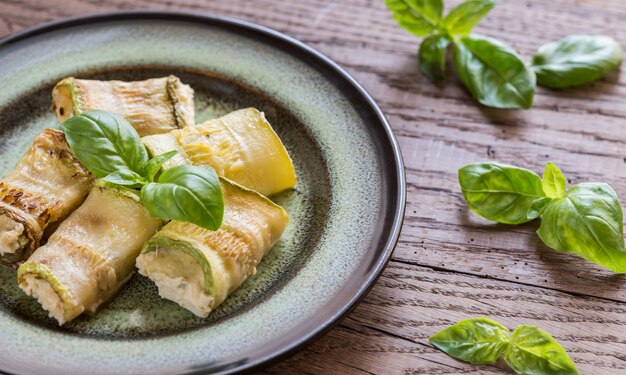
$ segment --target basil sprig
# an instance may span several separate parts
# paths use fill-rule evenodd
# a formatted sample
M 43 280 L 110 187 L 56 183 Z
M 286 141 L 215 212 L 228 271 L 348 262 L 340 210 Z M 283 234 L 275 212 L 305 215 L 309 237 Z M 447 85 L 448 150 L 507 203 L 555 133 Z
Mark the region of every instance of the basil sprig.
M 490 319 L 482 317 L 464 320 L 447 328 L 431 337 L 429 341 L 436 347 L 454 358 L 474 364 L 494 364 L 501 355 L 509 366 L 518 374 L 549 375 L 577 375 L 578 371 L 575 365 L 561 345 L 549 334 L 536 327 L 528 325 L 520 325 L 511 334 L 507 328 Z
M 61 127 L 70 146 L 80 161 L 96 176 L 111 183 L 141 190 L 142 203 L 153 216 L 165 219 L 189 222 L 210 230 L 219 229 L 223 218 L 224 206 L 223 198 L 218 176 L 212 168 L 183 165 L 172 167 L 161 173 L 162 165 L 177 154 L 175 150 L 149 159 L 148 152 L 134 128 L 124 119 L 115 114 L 103 111 L 93 110 L 73 117 L 64 122 Z
M 420 37 L 426 37 L 421 45 L 418 53 L 420 70 L 432 82 L 443 80 L 446 76 L 445 71 L 447 50 L 450 44 L 454 45 L 454 66 L 462 81 L 476 100 L 485 105 L 498 108 L 529 108 L 533 102 L 535 87 L 535 77 L 533 72 L 513 49 L 494 39 L 477 35 L 469 35 L 474 26 L 495 6 L 497 0 L 468 0 L 460 4 L 443 17 L 443 0 L 386 0 L 387 7 L 391 10 L 393 18 L 406 30 Z
M 541 217 L 541 224 L 537 234 L 546 245 L 556 250 L 573 253 L 617 273 L 626 273 L 626 250 L 624 242 L 624 233 L 622 208 L 615 192 L 609 185 L 602 183 L 583 183 L 575 185 L 568 190 L 565 177 L 554 163 L 547 163 L 542 179 L 532 171 L 508 165 L 490 162 L 467 165 L 459 170 L 459 182 L 465 199 L 469 207 L 480 216 L 492 221 L 508 224 L 520 224 Z
M 446 78 L 446 57 L 449 46 L 454 45 L 454 66 L 461 80 L 473 97 L 484 105 L 497 108 L 526 109 L 532 106 L 537 83 L 550 88 L 563 88 L 581 85 L 601 78 L 619 66 L 622 60 L 622 48 L 611 38 L 603 36 L 571 36 L 557 42 L 550 43 L 540 48 L 530 64 L 526 63 L 521 56 L 510 47 L 495 39 L 470 33 L 475 25 L 483 19 L 496 4 L 498 0 L 465 0 L 443 17 L 443 0 L 385 0 L 393 17 L 404 29 L 424 39 L 419 48 L 418 57 L 420 70 L 432 83 Z

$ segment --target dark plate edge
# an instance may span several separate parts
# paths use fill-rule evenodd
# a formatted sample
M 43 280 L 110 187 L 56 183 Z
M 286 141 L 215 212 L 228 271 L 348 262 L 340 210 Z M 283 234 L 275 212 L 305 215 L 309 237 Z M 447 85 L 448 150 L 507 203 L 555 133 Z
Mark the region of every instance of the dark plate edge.
M 390 259 L 399 237 L 404 219 L 406 203 L 406 179 L 403 159 L 398 142 L 385 116 L 369 93 L 348 73 L 344 69 L 320 52 L 294 38 L 270 28 L 234 18 L 201 13 L 165 11 L 154 11 L 132 11 L 110 12 L 79 16 L 46 23 L 17 32 L 0 39 L 0 50 L 20 41 L 59 29 L 102 22 L 129 20 L 153 20 L 182 21 L 242 28 L 288 44 L 331 69 L 357 92 L 375 114 L 387 137 L 393 156 L 382 155 L 395 165 L 396 203 L 392 225 L 381 256 L 370 270 L 368 276 L 362 285 L 350 299 L 344 303 L 341 309 L 325 319 L 324 323 L 300 339 L 267 356 L 242 363 L 235 363 L 236 368 L 225 369 L 224 373 L 233 373 L 237 372 L 250 373 L 278 362 L 301 350 L 326 333 L 348 315 L 369 292 L 382 273 Z M 209 369 L 207 365 L 184 374 L 205 374 Z

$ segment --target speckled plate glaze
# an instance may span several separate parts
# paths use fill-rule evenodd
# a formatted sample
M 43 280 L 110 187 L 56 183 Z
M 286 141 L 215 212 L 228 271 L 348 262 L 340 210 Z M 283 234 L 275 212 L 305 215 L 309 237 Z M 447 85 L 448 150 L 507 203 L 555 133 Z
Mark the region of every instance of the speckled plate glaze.
M 257 273 L 207 319 L 200 319 L 173 303 L 160 298 L 152 282 L 136 274 L 116 298 L 94 317 L 85 316 L 59 328 L 34 301 L 17 288 L 15 270 L 0 269 L 0 371 L 18 374 L 190 374 L 252 370 L 290 354 L 320 335 L 347 313 L 366 293 L 383 269 L 398 238 L 405 207 L 404 169 L 397 143 L 386 120 L 369 95 L 346 72 L 320 53 L 289 37 L 257 25 L 226 18 L 175 13 L 135 12 L 88 16 L 45 25 L 0 40 L 0 174 L 6 175 L 42 128 L 59 126 L 49 109 L 52 84 L 68 75 L 84 78 L 135 80 L 174 74 L 195 89 L 198 122 L 250 105 L 264 111 L 293 157 L 299 181 L 296 189 L 271 198 L 286 208 L 293 220 L 282 238 L 260 265 Z

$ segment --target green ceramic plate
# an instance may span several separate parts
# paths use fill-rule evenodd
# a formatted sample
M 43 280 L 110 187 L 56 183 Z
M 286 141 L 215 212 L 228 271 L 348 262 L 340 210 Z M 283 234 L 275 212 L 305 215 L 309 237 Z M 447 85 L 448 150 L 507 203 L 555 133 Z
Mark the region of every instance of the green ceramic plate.
M 59 127 L 49 109 L 53 84 L 68 75 L 86 78 L 133 80 L 175 74 L 195 89 L 198 122 L 244 107 L 253 106 L 265 112 L 294 159 L 299 180 L 297 189 L 272 198 L 289 211 L 292 221 L 283 238 L 262 262 L 257 273 L 207 319 L 200 319 L 173 303 L 159 298 L 155 286 L 137 274 L 114 300 L 94 317 L 82 317 L 60 329 L 33 300 L 17 288 L 15 270 L 0 269 L 0 371 L 18 374 L 183 374 L 250 370 L 284 357 L 317 337 L 348 312 L 370 288 L 388 260 L 399 233 L 405 204 L 404 173 L 399 148 L 383 115 L 362 87 L 332 61 L 296 40 L 263 27 L 227 18 L 168 13 L 143 12 L 109 14 L 72 19 L 35 28 L 0 41 L 0 174 L 11 169 L 33 139 L 45 127 Z

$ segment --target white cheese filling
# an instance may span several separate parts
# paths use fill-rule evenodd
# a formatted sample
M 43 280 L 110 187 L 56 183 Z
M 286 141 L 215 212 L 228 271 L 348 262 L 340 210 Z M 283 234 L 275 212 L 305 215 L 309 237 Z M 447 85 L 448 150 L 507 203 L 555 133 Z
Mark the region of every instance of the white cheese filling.
M 157 285 L 160 296 L 175 302 L 200 317 L 204 318 L 208 316 L 212 309 L 213 297 L 204 292 L 204 274 L 202 269 L 193 257 L 183 252 L 170 249 L 159 248 L 157 250 L 142 254 L 137 259 L 136 264 L 140 274 L 148 277 Z
M 59 323 L 60 326 L 65 323 L 63 304 L 59 296 L 48 282 L 42 279 L 37 278 L 35 274 L 28 274 L 24 276 L 23 282 L 19 285 L 26 293 L 36 298 L 43 308 L 48 311 L 50 317 L 56 319 Z
M 0 215 L 0 255 L 11 254 L 15 253 L 19 249 L 20 249 L 27 243 L 27 239 L 24 233 L 24 225 L 13 220 L 5 215 Z

